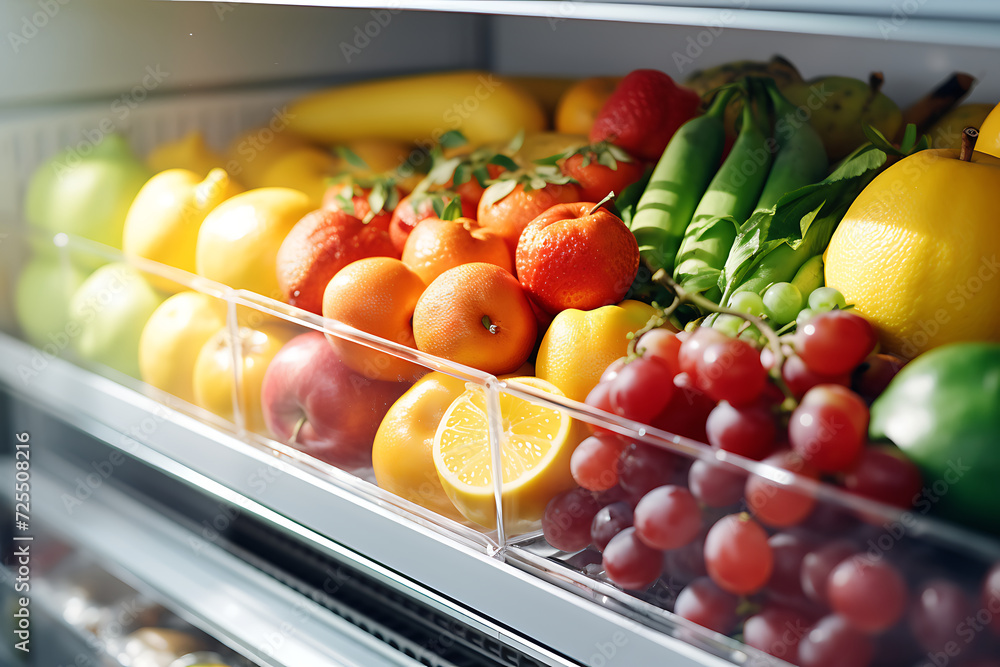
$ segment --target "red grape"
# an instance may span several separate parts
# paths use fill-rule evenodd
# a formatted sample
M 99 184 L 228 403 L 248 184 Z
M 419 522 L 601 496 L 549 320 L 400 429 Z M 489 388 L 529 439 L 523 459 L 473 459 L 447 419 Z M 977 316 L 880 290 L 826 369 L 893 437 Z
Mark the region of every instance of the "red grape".
M 714 447 L 756 460 L 762 459 L 771 453 L 775 448 L 776 428 L 775 418 L 767 407 L 759 403 L 737 408 L 724 401 L 716 406 L 709 415 L 706 426 L 709 443 Z
M 769 538 L 768 542 L 773 553 L 774 565 L 772 573 L 767 585 L 767 592 L 772 599 L 789 604 L 800 605 L 807 599 L 802 587 L 802 579 L 801 574 L 803 560 L 813 547 L 813 543 L 798 535 L 791 533 L 777 533 Z
M 813 510 L 816 504 L 816 500 L 811 491 L 797 487 L 798 483 L 782 484 L 757 475 L 750 475 L 747 481 L 745 493 L 748 508 L 757 519 L 772 527 L 788 527 L 802 522 Z M 818 480 L 818 472 L 797 454 L 789 450 L 782 450 L 765 459 L 764 463 L 793 472 L 800 476 Z
M 636 443 L 624 451 L 619 467 L 619 483 L 626 492 L 635 499 L 639 499 L 654 488 L 667 484 L 678 465 L 677 456 L 663 449 L 649 444 Z
M 825 375 L 838 375 L 852 372 L 871 353 L 877 342 L 877 337 L 871 324 L 864 318 L 852 312 L 835 310 L 817 314 L 798 330 L 795 339 L 795 349 L 809 368 L 818 373 Z
M 689 489 L 696 498 L 707 506 L 715 508 L 730 506 L 739 502 L 743 495 L 747 477 L 745 472 L 732 466 L 721 463 L 713 463 L 702 460 L 696 460 L 691 466 L 688 479 Z
M 1000 563 L 996 563 L 990 570 L 984 582 L 982 590 L 982 606 L 990 612 L 992 616 L 990 623 L 990 627 L 994 634 L 1000 637 Z
M 800 612 L 774 605 L 766 607 L 756 614 L 747 619 L 744 625 L 744 642 L 752 647 L 793 664 L 798 661 L 798 645 L 810 628 L 812 621 Z
M 610 540 L 603 552 L 603 565 L 608 576 L 613 582 L 625 589 L 638 590 L 645 590 L 659 578 L 662 568 L 662 553 L 645 545 L 635 534 L 635 529 L 630 527 L 623 530 Z
M 678 353 L 678 359 L 680 371 L 689 375 L 692 379 L 696 379 L 698 367 L 703 355 L 705 348 L 714 343 L 730 340 L 726 335 L 710 327 L 699 327 L 688 334 L 687 338 L 683 340 Z
M 549 502 L 542 518 L 542 528 L 545 539 L 553 547 L 562 551 L 573 552 L 586 548 L 590 543 L 590 528 L 592 520 L 600 509 L 598 502 L 589 491 L 577 488 L 557 495 Z
M 819 385 L 809 390 L 793 413 L 789 425 L 790 444 L 805 460 L 823 472 L 844 472 L 857 463 L 867 438 L 869 415 L 867 406 L 856 394 L 839 385 Z
M 843 485 L 851 492 L 861 496 L 903 508 L 910 508 L 922 489 L 922 478 L 919 468 L 894 446 L 877 446 L 865 448 L 857 465 L 844 476 Z
M 588 437 L 581 442 L 572 453 L 570 464 L 572 476 L 578 485 L 592 491 L 604 491 L 618 485 L 618 465 L 620 457 L 626 445 L 614 435 L 603 433 Z
M 590 406 L 610 413 L 614 413 L 610 398 L 611 382 L 602 380 L 589 392 L 585 399 L 585 403 Z M 595 425 L 591 425 L 592 430 L 596 432 L 602 432 L 607 430 Z
M 724 590 L 741 595 L 753 593 L 761 589 L 769 580 L 773 567 L 773 556 L 766 533 L 748 514 L 727 515 L 716 522 L 708 532 L 705 545 L 705 560 L 709 575 Z
M 846 540 L 838 540 L 827 544 L 812 551 L 805 556 L 802 563 L 801 578 L 802 589 L 807 597 L 817 602 L 824 604 L 828 604 L 827 589 L 827 584 L 830 574 L 837 565 L 858 552 L 855 544 Z
M 897 569 L 884 560 L 876 560 L 864 555 L 855 555 L 843 561 L 834 568 L 827 581 L 827 595 L 833 610 L 844 618 L 854 627 L 864 632 L 877 633 L 888 629 L 902 617 L 907 601 L 906 585 Z
M 812 387 L 822 384 L 836 384 L 846 386 L 850 386 L 850 377 L 847 373 L 834 376 L 823 375 L 815 372 L 806 365 L 802 358 L 795 354 L 787 358 L 782 368 L 782 376 L 789 389 L 796 398 L 800 398 Z
M 717 403 L 701 391 L 693 387 L 689 376 L 682 373 L 674 378 L 675 391 L 670 401 L 661 413 L 653 420 L 652 425 L 665 431 L 701 442 L 707 442 L 706 423 L 708 416 Z
M 760 396 L 767 383 L 767 373 L 761 362 L 759 352 L 743 339 L 728 339 L 714 343 L 705 348 L 698 362 L 694 379 L 696 385 L 715 400 L 724 400 L 736 406 L 745 405 L 754 401 Z
M 696 578 L 706 576 L 707 571 L 704 559 L 704 544 L 707 531 L 703 530 L 688 544 L 679 548 L 664 552 L 663 576 L 671 583 L 685 585 Z
M 957 586 L 947 581 L 935 580 L 922 585 L 915 593 L 914 600 L 909 616 L 909 620 L 913 635 L 921 646 L 928 652 L 944 652 L 947 644 L 952 642 L 960 646 L 965 638 L 959 636 L 960 626 L 969 617 L 976 613 L 967 595 Z
M 673 370 L 675 376 L 679 371 L 679 354 L 682 342 L 675 333 L 663 328 L 658 328 L 649 331 L 641 336 L 637 342 L 636 349 L 643 357 L 655 357 L 667 363 Z
M 595 515 L 591 525 L 591 542 L 598 550 L 603 552 L 612 538 L 623 530 L 633 525 L 633 508 L 628 502 L 620 501 L 605 506 Z
M 678 548 L 690 543 L 697 535 L 701 528 L 701 512 L 696 500 L 687 489 L 677 486 L 668 485 L 655 488 L 645 495 L 635 508 L 634 519 L 636 534 L 647 545 L 656 549 L 667 550 Z
M 615 414 L 646 424 L 650 423 L 666 406 L 674 391 L 673 379 L 677 371 L 668 363 L 656 357 L 639 357 L 626 364 L 610 382 L 609 396 L 612 409 Z
M 829 615 L 818 621 L 802 639 L 798 646 L 798 664 L 802 667 L 867 667 L 871 662 L 874 651 L 873 643 L 867 636 L 855 629 L 839 616 Z
M 882 393 L 891 381 L 904 365 L 905 361 L 892 355 L 886 354 L 872 354 L 861 365 L 857 367 L 852 375 L 851 388 L 864 399 L 870 403 Z
M 702 577 L 689 583 L 678 595 L 674 608 L 675 613 L 683 618 L 721 634 L 729 634 L 734 631 L 737 621 L 737 610 L 739 603 L 739 598 L 723 590 L 708 577 Z

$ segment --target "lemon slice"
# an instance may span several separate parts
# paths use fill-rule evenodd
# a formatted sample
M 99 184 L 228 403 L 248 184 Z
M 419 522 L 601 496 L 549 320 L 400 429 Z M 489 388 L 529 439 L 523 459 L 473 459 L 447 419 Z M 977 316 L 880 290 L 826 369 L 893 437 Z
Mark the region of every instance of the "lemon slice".
M 570 457 L 573 450 L 586 434 L 584 427 L 561 410 L 501 392 L 499 399 L 501 423 L 502 505 L 505 529 L 510 533 L 530 530 L 541 517 L 551 497 L 575 486 L 570 470 Z M 441 420 L 434 438 L 433 457 L 436 470 L 447 496 L 467 519 L 488 528 L 496 527 L 496 507 L 489 439 L 486 392 L 482 387 L 469 385 L 468 389 L 451 403 Z M 562 397 L 562 392 L 549 382 L 533 377 L 520 377 L 508 380 Z

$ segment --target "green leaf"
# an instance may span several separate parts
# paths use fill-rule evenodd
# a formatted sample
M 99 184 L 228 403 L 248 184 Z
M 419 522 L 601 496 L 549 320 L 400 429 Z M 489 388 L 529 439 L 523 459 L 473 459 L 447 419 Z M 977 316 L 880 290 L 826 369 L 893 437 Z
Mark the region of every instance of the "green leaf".
M 482 200 L 482 205 L 488 208 L 497 202 L 509 195 L 515 189 L 518 184 L 516 180 L 512 179 L 502 179 L 492 184 L 485 190 Z
M 451 130 L 442 134 L 439 140 L 439 144 L 443 147 L 449 149 L 458 148 L 468 144 L 467 138 L 458 130 Z
M 377 182 L 372 188 L 368 199 L 371 210 L 372 217 L 382 211 L 384 206 L 385 206 L 388 194 L 386 186 L 383 182 Z
M 524 130 L 522 128 L 511 140 L 505 148 L 505 152 L 509 154 L 517 153 L 523 145 L 525 134 Z
M 628 163 L 634 162 L 634 159 L 623 149 L 613 144 L 607 143 L 605 145 L 605 149 L 616 161 Z
M 461 158 L 456 157 L 448 159 L 435 159 L 434 163 L 425 180 L 436 185 L 444 185 L 455 176 L 457 184 L 457 172 L 462 164 Z
M 472 177 L 473 172 L 471 167 L 468 163 L 462 162 L 454 170 L 454 176 L 453 185 L 456 186 L 463 184 L 469 181 Z
M 904 136 L 901 142 L 900 150 L 905 153 L 909 153 L 912 149 L 917 139 L 917 129 L 915 124 L 910 123 L 905 127 Z
M 336 154 L 347 161 L 351 165 L 359 169 L 370 170 L 368 164 L 353 151 L 347 147 L 341 145 L 334 149 Z
M 488 163 L 491 164 L 500 166 L 509 171 L 516 171 L 519 169 L 519 165 L 510 157 L 501 153 L 497 153 L 489 159 Z
M 625 188 L 615 200 L 614 204 L 618 211 L 621 218 L 626 224 L 630 226 L 639 200 L 646 188 L 652 173 L 652 167 L 650 166 L 639 180 Z
M 484 165 L 480 165 L 473 169 L 472 168 L 472 173 L 480 187 L 487 187 L 491 179 L 490 178 L 488 169 Z
M 541 166 L 552 166 L 557 165 L 558 162 L 568 157 L 565 151 L 561 153 L 555 154 L 547 157 L 534 160 L 534 164 Z
M 603 152 L 598 155 L 598 163 L 612 170 L 617 171 L 618 165 L 616 159 L 608 152 Z
M 436 196 L 432 198 L 432 206 L 435 213 L 436 217 L 441 218 L 444 214 L 445 204 L 442 198 Z
M 903 155 L 876 127 L 867 124 L 863 124 L 862 128 L 865 135 L 874 146 L 886 153 L 894 155 Z
M 454 196 L 450 201 L 438 215 L 439 218 L 450 221 L 458 219 L 462 216 L 462 208 L 460 198 Z
M 706 267 L 697 273 L 690 276 L 681 283 L 681 287 L 687 291 L 700 293 L 708 290 L 714 287 L 718 284 L 721 271 L 718 269 Z

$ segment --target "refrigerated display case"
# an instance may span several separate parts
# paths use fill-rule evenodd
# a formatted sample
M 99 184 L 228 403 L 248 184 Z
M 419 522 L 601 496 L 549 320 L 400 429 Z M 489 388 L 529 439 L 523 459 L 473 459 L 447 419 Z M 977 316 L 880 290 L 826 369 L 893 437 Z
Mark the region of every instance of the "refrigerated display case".
M 493 481 L 492 528 L 435 512 L 378 487 L 370 468 L 345 471 L 276 440 L 252 419 L 237 395 L 223 418 L 109 367 L 86 362 L 58 337 L 32 345 L 19 335 L 13 310 L 0 301 L 0 415 L 4 430 L 5 602 L 17 630 L 19 601 L 17 549 L 30 543 L 31 654 L 4 643 L 10 664 L 148 664 L 121 648 L 129 632 L 163 626 L 192 638 L 188 649 L 214 651 L 226 665 L 298 666 L 305 665 L 766 665 L 781 661 L 671 613 L 678 587 L 668 579 L 641 593 L 624 591 L 608 580 L 593 549 L 565 554 L 547 544 L 534 517 L 527 526 L 511 524 L 502 481 Z M 2 7 L 9 46 L 0 75 L 0 253 L 6 300 L 30 252 L 47 253 L 66 272 L 82 257 L 92 265 L 123 261 L 139 274 L 201 293 L 220 306 L 231 341 L 250 317 L 334 339 L 455 377 L 481 397 L 494 469 L 501 468 L 499 421 L 502 402 L 520 401 L 672 452 L 682 468 L 702 459 L 807 495 L 826 514 L 821 531 L 854 531 L 881 554 L 897 550 L 919 564 L 920 577 L 944 579 L 971 590 L 1000 555 L 997 538 L 943 520 L 905 512 L 627 420 L 383 340 L 247 290 L 235 289 L 71 235 L 33 233 L 23 221 L 27 186 L 34 169 L 62 150 L 81 158 L 109 134 L 122 133 L 138 156 L 198 129 L 217 151 L 247 130 L 270 127 L 276 134 L 292 100 L 323 86 L 390 75 L 464 69 L 508 75 L 566 76 L 618 75 L 639 67 L 656 67 L 681 80 L 696 70 L 737 59 L 788 57 L 807 78 L 832 73 L 865 78 L 872 69 L 884 72 L 886 92 L 904 108 L 957 70 L 978 80 L 967 101 L 995 103 L 1000 97 L 1000 7 L 990 2 L 643 2 L 441 1 L 413 2 L 150 2 L 102 0 L 88 4 L 37 0 Z M 30 452 L 30 509 L 19 525 L 15 483 Z M 100 614 L 137 603 L 143 611 L 108 635 Z M 875 664 L 932 657 L 886 642 Z M 247 350 L 231 344 L 232 367 L 243 368 Z

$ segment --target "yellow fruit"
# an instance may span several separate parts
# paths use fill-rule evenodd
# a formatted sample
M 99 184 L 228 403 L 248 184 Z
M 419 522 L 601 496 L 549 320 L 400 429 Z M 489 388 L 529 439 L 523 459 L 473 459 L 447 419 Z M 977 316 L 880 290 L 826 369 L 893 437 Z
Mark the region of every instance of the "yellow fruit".
M 301 331 L 289 326 L 277 325 L 264 325 L 257 329 L 239 327 L 239 343 L 242 356 L 241 379 L 238 394 L 240 407 L 247 431 L 266 432 L 261 407 L 261 388 L 266 369 L 281 347 Z M 233 399 L 235 387 L 232 342 L 228 328 L 223 328 L 215 333 L 204 345 L 199 352 L 194 367 L 193 377 L 194 399 L 195 404 L 224 419 L 234 422 Z
M 576 78 L 531 76 L 507 76 L 502 78 L 518 85 L 532 95 L 542 106 L 548 118 L 552 118 L 561 99 L 566 93 L 571 88 L 580 80 Z
M 614 91 L 622 77 L 593 77 L 580 80 L 565 91 L 558 103 L 555 114 L 555 130 L 560 133 L 588 135 L 595 119 L 606 101 Z
M 359 138 L 380 138 L 419 143 L 436 140 L 448 130 L 460 130 L 473 145 L 508 140 L 523 128 L 526 132 L 539 131 L 545 128 L 545 116 L 540 104 L 520 87 L 486 72 L 462 71 L 416 75 L 345 85 L 307 95 L 290 106 L 288 116 L 289 129 L 307 139 L 332 146 Z
M 996 194 L 1000 189 L 1000 159 L 974 151 L 970 163 L 958 159 L 958 150 L 931 148 L 901 160 L 876 177 L 853 203 L 834 234 L 825 255 L 825 283 L 841 291 L 848 302 L 877 327 L 885 351 L 911 358 L 925 350 L 955 341 L 1000 340 L 1000 275 L 1000 228 L 998 224 Z
M 161 172 L 170 169 L 186 169 L 194 172 L 202 179 L 212 168 L 224 168 L 225 158 L 215 152 L 206 145 L 204 138 L 200 131 L 194 130 L 179 140 L 162 144 L 152 150 L 147 157 L 146 162 L 154 172 Z
M 607 366 L 626 354 L 629 342 L 628 335 L 643 327 L 656 312 L 651 306 L 637 301 L 627 300 L 617 305 L 606 306 L 589 311 L 570 309 L 562 311 L 555 316 L 541 342 L 536 361 L 536 375 L 558 387 L 569 398 L 583 402 L 587 395 L 596 385 Z
M 987 104 L 964 104 L 952 109 L 929 128 L 926 133 L 931 137 L 931 148 L 960 148 L 962 141 L 962 135 L 964 128 L 969 127 L 980 128 L 994 106 Z M 981 148 L 982 138 L 977 143 L 976 149 L 982 152 Z
M 225 168 L 235 178 L 250 188 L 263 187 L 262 177 L 273 162 L 287 152 L 309 146 L 306 141 L 287 130 L 287 122 L 283 116 L 276 116 L 269 125 L 250 129 L 234 139 L 227 149 L 225 156 Z
M 215 208 L 204 220 L 198 234 L 196 253 L 196 268 L 198 274 L 237 289 L 246 289 L 271 298 L 281 299 L 276 272 L 276 257 L 278 249 L 290 229 L 307 213 L 314 209 L 313 203 L 305 193 L 288 188 L 259 188 L 234 196 Z
M 500 439 L 502 470 L 502 506 L 505 530 L 511 534 L 531 529 L 541 518 L 546 505 L 552 497 L 575 486 L 569 464 L 572 452 L 586 434 L 586 429 L 566 412 L 503 392 L 499 396 L 501 432 Z M 471 521 L 488 528 L 496 527 L 496 509 L 485 391 L 480 386 L 471 386 L 448 406 L 434 437 L 433 455 L 434 464 L 445 492 L 461 513 Z M 530 377 L 520 377 L 509 380 L 510 385 L 518 384 L 557 396 L 563 396 L 558 388 L 543 380 Z
M 572 134 L 553 132 L 527 134 L 522 146 L 515 156 L 515 160 L 524 166 L 532 166 L 535 160 L 546 158 L 565 152 L 571 148 L 578 148 L 589 143 L 588 136 L 581 134 Z
M 312 147 L 305 147 L 288 151 L 273 161 L 264 171 L 260 179 L 262 187 L 280 187 L 300 190 L 308 195 L 315 208 L 319 208 L 330 179 L 334 176 L 337 160 L 328 152 Z
M 369 177 L 392 171 L 404 163 L 410 156 L 414 149 L 411 144 L 401 141 L 376 138 L 364 138 L 347 142 L 344 147 L 352 152 L 366 164 L 368 169 L 363 168 L 353 165 L 344 157 L 335 153 L 337 161 L 336 169 L 337 173 L 350 173 L 356 176 Z
M 213 168 L 203 180 L 195 171 L 177 168 L 158 173 L 145 184 L 134 199 L 125 220 L 122 246 L 125 253 L 156 261 L 192 273 L 196 270 L 196 248 L 200 226 L 207 215 L 222 202 L 242 191 L 223 169 Z M 178 291 L 179 285 L 175 282 L 150 274 L 149 279 L 158 288 L 169 291 Z
M 452 402 L 466 390 L 464 381 L 440 372 L 431 372 L 420 379 L 395 402 L 382 420 L 374 440 L 372 455 L 374 473 L 378 486 L 407 500 L 452 519 L 461 521 L 462 517 L 445 493 L 437 474 L 433 459 L 434 436 L 443 415 Z
M 142 381 L 191 403 L 195 401 L 193 378 L 195 364 L 200 352 L 210 338 L 226 326 L 226 307 L 223 301 L 200 292 L 186 291 L 171 296 L 157 308 L 146 323 L 139 340 L 139 364 Z
M 1000 104 L 997 104 L 983 122 L 979 129 L 979 137 L 976 143 L 976 150 L 994 157 L 1000 158 Z

